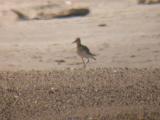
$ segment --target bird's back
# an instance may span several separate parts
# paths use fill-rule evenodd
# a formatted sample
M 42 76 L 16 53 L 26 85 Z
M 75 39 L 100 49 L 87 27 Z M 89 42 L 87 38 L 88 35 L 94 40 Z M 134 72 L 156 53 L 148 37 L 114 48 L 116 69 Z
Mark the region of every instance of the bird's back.
M 93 58 L 94 59 L 96 58 L 92 57 L 96 55 L 92 54 L 87 46 L 80 44 L 82 45 L 77 46 L 77 51 L 80 56 L 88 58 Z

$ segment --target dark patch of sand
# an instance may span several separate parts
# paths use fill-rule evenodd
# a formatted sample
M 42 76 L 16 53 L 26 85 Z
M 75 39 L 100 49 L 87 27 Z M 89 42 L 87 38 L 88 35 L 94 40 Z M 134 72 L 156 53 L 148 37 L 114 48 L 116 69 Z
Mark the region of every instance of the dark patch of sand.
M 58 71 L 55 70 L 51 71 L 32 71 L 24 72 L 26 71 L 10 72 L 0 72 L 0 119 L 3 120 L 52 120 L 106 120 L 114 120 L 158 120 L 160 116 L 160 81 L 160 69 L 145 69 L 113 68 L 108 69 L 106 68 L 98 68 L 96 69 L 91 69 L 87 70 L 81 69 L 69 69 Z

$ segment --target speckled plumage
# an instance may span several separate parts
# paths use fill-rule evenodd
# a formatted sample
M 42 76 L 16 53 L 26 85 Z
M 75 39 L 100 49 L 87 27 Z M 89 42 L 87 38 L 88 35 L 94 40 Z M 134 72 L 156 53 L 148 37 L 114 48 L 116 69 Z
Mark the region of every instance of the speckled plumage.
M 76 43 L 77 45 L 77 54 L 81 57 L 85 67 L 86 64 L 83 59 L 83 58 L 87 58 L 88 59 L 87 63 L 88 63 L 90 58 L 96 60 L 95 56 L 94 58 L 95 55 L 94 54 L 90 52 L 89 48 L 86 46 L 81 44 L 81 42 L 80 38 L 78 38 L 72 43 Z

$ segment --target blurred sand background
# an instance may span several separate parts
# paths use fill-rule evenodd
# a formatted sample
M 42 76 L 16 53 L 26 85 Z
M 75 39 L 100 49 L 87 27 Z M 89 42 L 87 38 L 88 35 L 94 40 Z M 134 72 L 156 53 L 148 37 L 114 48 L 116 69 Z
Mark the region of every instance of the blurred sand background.
M 14 70 L 21 69 L 25 70 L 36 69 L 40 70 L 49 69 L 80 68 L 82 67 L 80 58 L 76 55 L 75 46 L 72 42 L 77 37 L 81 37 L 83 44 L 86 44 L 91 50 L 91 51 L 97 55 L 97 61 L 91 61 L 87 68 L 104 67 L 136 67 L 141 68 L 145 67 L 154 68 L 160 66 L 160 12 L 160 4 L 144 5 L 139 4 L 135 1 L 129 0 L 101 0 L 101 2 L 94 0 L 72 0 L 72 5 L 77 5 L 81 4 L 88 7 L 91 11 L 90 14 L 84 17 L 76 17 L 60 19 L 42 20 L 18 20 L 16 14 L 11 11 L 11 9 L 18 9 L 25 8 L 32 6 L 50 4 L 56 4 L 61 10 L 65 6 L 69 6 L 62 0 L 55 1 L 39 0 L 34 1 L 16 0 L 9 1 L 0 0 L 0 42 L 1 40 L 0 49 L 0 62 L 1 70 Z
M 0 120 L 159 120 L 160 116 L 160 52 L 160 4 L 137 4 L 137 1 L 131 0 L 69 0 L 72 2 L 67 2 L 63 0 L 0 0 L 0 89 Z M 96 56 L 97 60 L 90 62 L 87 66 L 88 69 L 82 69 L 81 59 L 76 55 L 76 46 L 72 43 L 77 37 L 81 37 L 83 44 L 87 45 Z M 61 14 L 67 14 L 66 10 L 76 6 L 89 8 L 90 12 L 87 16 L 56 18 L 51 19 L 48 17 L 38 21 L 37 15 L 44 16 L 44 8 L 48 13 L 62 10 Z M 19 17 L 13 10 L 24 12 L 29 17 Z M 39 9 L 43 13 L 36 14 Z M 48 7 L 47 11 L 44 6 Z

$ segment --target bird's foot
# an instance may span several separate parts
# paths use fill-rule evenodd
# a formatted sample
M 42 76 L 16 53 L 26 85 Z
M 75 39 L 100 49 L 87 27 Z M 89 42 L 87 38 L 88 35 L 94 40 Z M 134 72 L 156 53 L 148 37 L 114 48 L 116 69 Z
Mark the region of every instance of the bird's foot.
M 89 58 L 86 63 L 87 65 L 89 62 Z

